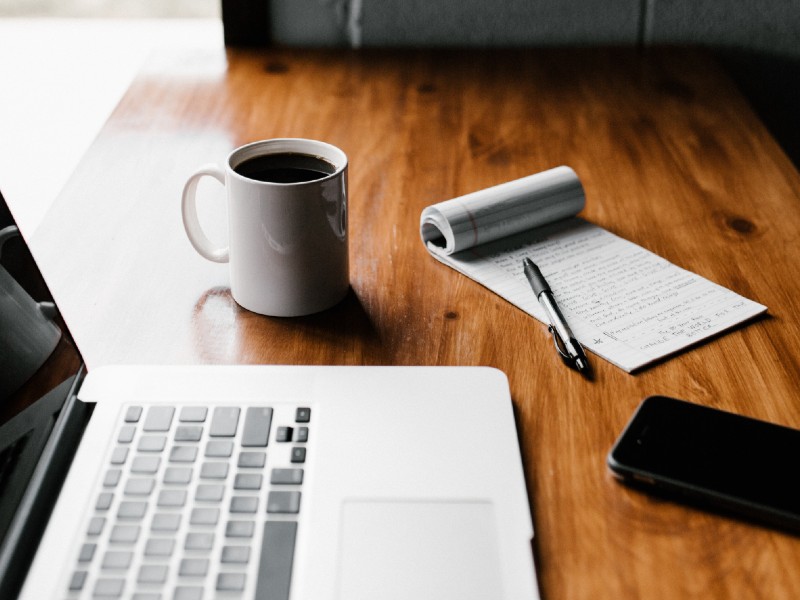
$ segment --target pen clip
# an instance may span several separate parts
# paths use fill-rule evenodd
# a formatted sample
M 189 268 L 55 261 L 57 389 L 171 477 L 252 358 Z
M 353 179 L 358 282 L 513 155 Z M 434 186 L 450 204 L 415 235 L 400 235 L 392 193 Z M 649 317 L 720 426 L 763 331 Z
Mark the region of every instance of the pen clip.
M 566 346 L 564 342 L 557 333 L 552 325 L 548 325 L 548 331 L 551 333 L 556 350 L 563 359 L 568 362 L 572 362 L 572 357 L 569 356 Z
M 589 372 L 589 365 L 582 347 L 574 338 L 569 338 L 570 346 L 574 348 L 574 354 L 570 353 L 567 343 L 564 339 L 560 337 L 554 327 L 551 324 L 547 329 L 552 335 L 555 347 L 564 362 L 571 367 L 585 374 Z

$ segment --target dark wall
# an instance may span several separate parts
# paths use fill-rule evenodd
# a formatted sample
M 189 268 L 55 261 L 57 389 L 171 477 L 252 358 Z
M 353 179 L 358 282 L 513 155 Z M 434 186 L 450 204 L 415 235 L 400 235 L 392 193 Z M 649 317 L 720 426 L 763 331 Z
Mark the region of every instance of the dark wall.
M 489 0 L 222 0 L 227 42 L 254 45 L 271 43 L 293 46 L 418 46 L 451 47 L 611 45 L 651 46 L 658 45 L 698 45 L 712 49 L 795 164 L 800 166 L 800 127 L 796 114 L 800 101 L 800 39 L 800 6 L 797 0 L 502 0 L 496 3 Z

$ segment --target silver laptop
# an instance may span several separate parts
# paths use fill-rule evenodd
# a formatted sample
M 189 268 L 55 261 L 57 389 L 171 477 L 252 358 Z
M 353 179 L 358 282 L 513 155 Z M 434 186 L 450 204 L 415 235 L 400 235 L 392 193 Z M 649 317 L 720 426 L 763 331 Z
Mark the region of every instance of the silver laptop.
M 0 449 L 4 462 L 0 485 L 16 477 L 16 496 L 10 499 L 0 487 L 3 514 L 7 514 L 0 551 L 0 594 L 4 598 L 139 598 L 143 599 L 256 598 L 270 600 L 481 599 L 538 599 L 532 551 L 532 525 L 508 384 L 502 372 L 490 368 L 257 366 L 110 367 L 70 376 L 39 399 L 32 400 L 0 428 Z M 23 430 L 42 438 L 22 475 L 13 475 Z M 31 384 L 25 381 L 4 392 L 12 401 Z M 52 371 L 52 355 L 36 373 Z M 62 345 L 69 335 L 61 321 Z M 4 346 L 6 357 L 20 349 Z

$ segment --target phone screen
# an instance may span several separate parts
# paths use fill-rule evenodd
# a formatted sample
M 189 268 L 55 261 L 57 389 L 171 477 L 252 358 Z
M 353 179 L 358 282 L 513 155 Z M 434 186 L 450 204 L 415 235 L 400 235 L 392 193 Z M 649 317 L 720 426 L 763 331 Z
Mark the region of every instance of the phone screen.
M 800 431 L 671 398 L 655 396 L 644 401 L 608 456 L 609 467 L 624 478 L 650 483 L 668 490 L 687 492 L 697 497 L 703 497 L 730 508 L 738 508 L 753 516 L 769 517 L 782 523 L 800 524 L 800 488 L 794 478 L 794 465 L 800 454 Z

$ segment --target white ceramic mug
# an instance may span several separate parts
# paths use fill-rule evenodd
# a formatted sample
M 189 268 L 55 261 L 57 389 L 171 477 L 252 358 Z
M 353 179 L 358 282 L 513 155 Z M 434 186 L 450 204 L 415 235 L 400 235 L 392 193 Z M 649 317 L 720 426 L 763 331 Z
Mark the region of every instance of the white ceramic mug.
M 213 262 L 230 262 L 231 293 L 236 302 L 250 311 L 271 316 L 299 316 L 318 312 L 337 304 L 345 295 L 349 287 L 347 219 L 347 157 L 343 151 L 325 142 L 302 139 L 272 139 L 252 143 L 236 149 L 227 157 L 223 170 L 214 164 L 201 167 L 186 182 L 182 197 L 183 222 L 189 239 L 199 254 Z M 248 160 L 271 155 L 290 155 L 324 161 L 328 172 L 313 180 L 288 183 L 261 180 L 240 174 L 237 170 Z M 226 187 L 229 237 L 228 247 L 216 247 L 202 231 L 197 215 L 196 196 L 198 181 L 205 176 L 214 177 Z

